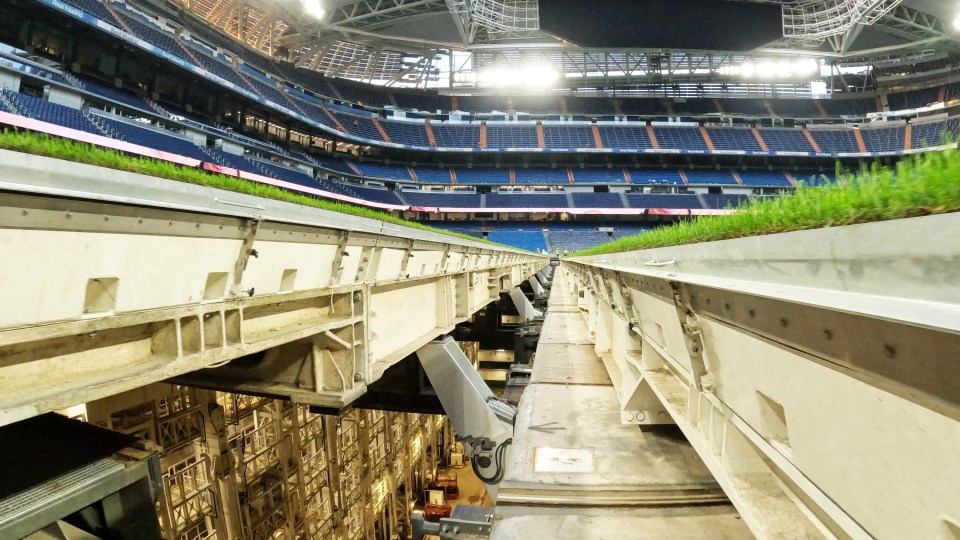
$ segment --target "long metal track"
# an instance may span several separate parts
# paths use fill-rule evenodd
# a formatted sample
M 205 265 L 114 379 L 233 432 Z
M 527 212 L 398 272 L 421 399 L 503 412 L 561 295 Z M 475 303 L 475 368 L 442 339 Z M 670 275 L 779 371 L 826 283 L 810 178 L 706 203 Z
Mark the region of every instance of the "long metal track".
M 205 187 L 14 152 L 0 150 L 0 425 L 206 368 L 199 377 L 209 387 L 292 399 L 296 402 L 341 408 L 356 398 L 390 366 L 545 267 L 547 259 L 529 253 L 374 220 Z M 231 360 L 257 354 L 239 365 Z
M 618 389 L 623 421 L 642 424 L 674 422 L 682 429 L 753 531 L 759 538 L 956 538 L 960 531 L 960 421 L 960 378 L 957 366 L 960 342 L 960 215 L 951 214 L 565 260 L 593 341 Z

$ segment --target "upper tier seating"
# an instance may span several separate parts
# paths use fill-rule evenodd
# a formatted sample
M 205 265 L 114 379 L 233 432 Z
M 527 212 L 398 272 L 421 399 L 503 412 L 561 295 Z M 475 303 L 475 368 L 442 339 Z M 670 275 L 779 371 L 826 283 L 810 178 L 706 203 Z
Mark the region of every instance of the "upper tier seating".
M 381 121 L 380 123 L 384 130 L 390 138 L 391 142 L 409 145 L 427 147 L 431 146 L 423 124 L 416 124 L 388 121 Z
M 558 168 L 516 168 L 514 172 L 516 184 L 551 185 L 569 184 L 569 179 L 566 166 Z
M 545 148 L 595 148 L 595 143 L 591 128 L 588 126 L 567 126 L 543 125 Z
M 497 148 L 501 149 L 518 148 L 538 148 L 538 143 L 537 134 L 535 126 L 495 126 L 487 125 L 487 148 Z
M 751 129 L 747 128 L 705 128 L 716 150 L 729 150 L 736 151 L 743 150 L 760 152 L 762 149 L 759 144 Z
M 823 152 L 855 153 L 860 152 L 853 129 L 834 129 L 830 130 L 818 129 L 816 130 L 810 130 L 810 133 Z
M 944 121 L 935 121 L 937 122 L 915 123 L 912 127 L 910 148 L 915 149 L 938 146 L 942 144 L 942 139 L 947 128 L 947 123 Z
M 647 131 L 644 126 L 633 125 L 629 127 L 609 126 L 598 126 L 598 130 L 600 134 L 602 143 L 605 148 L 621 148 L 640 149 L 653 148 Z
M 860 132 L 867 150 L 871 152 L 895 152 L 904 150 L 904 143 L 905 131 L 903 126 L 885 128 L 861 128 Z
M 357 115 L 345 113 L 331 109 L 333 113 L 349 134 L 359 137 L 376 141 L 384 141 L 379 131 L 376 127 L 371 117 L 367 115 Z
M 888 94 L 888 106 L 891 111 L 896 111 L 909 109 L 920 108 L 939 101 L 940 87 L 936 87 L 900 93 Z
M 769 113 L 764 103 L 759 100 L 749 99 L 736 99 L 723 98 L 716 100 L 719 103 L 723 113 L 733 115 L 741 114 L 751 116 L 769 116 Z
M 798 128 L 780 128 L 774 129 L 761 129 L 759 131 L 769 151 L 774 152 L 813 152 L 814 150 L 809 141 L 804 134 L 803 130 Z
M 698 127 L 673 127 L 655 126 L 653 129 L 660 148 L 665 149 L 707 150 L 707 146 Z
M 475 125 L 445 124 L 431 123 L 431 128 L 438 146 L 457 148 L 473 149 L 479 147 L 480 137 L 480 131 L 479 126 Z

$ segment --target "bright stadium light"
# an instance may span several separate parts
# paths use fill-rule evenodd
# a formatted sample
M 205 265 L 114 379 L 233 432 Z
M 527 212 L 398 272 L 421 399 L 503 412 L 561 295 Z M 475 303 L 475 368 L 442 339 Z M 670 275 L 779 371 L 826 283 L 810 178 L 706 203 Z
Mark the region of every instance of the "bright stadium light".
M 319 0 L 304 0 L 303 4 L 305 12 L 310 15 L 318 19 L 322 19 L 325 14 L 325 10 L 321 6 Z
M 959 13 L 953 18 L 952 25 L 955 31 L 960 31 L 960 13 Z

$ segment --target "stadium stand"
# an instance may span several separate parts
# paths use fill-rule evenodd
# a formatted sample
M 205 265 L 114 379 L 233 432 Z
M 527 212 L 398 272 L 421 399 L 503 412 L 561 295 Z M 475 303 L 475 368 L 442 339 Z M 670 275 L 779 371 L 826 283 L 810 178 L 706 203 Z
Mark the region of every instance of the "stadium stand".
M 667 149 L 689 150 L 706 151 L 708 148 L 703 138 L 699 129 L 691 127 L 673 127 L 655 126 L 653 129 L 660 148 Z
M 530 125 L 522 126 L 513 126 L 491 125 L 487 125 L 487 148 L 498 148 L 502 149 L 521 148 L 538 148 L 536 127 Z
M 560 208 L 569 206 L 567 199 L 566 194 L 527 192 L 521 192 L 519 193 L 491 193 L 486 195 L 485 207 L 489 208 Z
M 704 208 L 697 195 L 687 194 L 670 195 L 631 193 L 626 193 L 625 196 L 630 208 L 658 208 L 681 209 L 693 209 Z
M 77 109 L 52 103 L 43 99 L 7 90 L 2 90 L 3 95 L 13 106 L 16 111 L 31 118 L 98 135 L 105 134 Z
M 516 184 L 547 185 L 557 185 L 570 183 L 566 167 L 561 168 L 516 168 L 514 172 Z
M 412 181 L 409 171 L 406 166 L 392 165 L 370 162 L 364 162 L 356 161 L 352 163 L 360 172 L 363 176 L 373 178 L 392 179 L 408 181 Z
M 488 168 L 477 168 L 473 169 L 465 168 L 456 168 L 455 172 L 458 184 L 510 184 L 510 173 L 509 169 L 499 169 L 486 167 Z
M 705 194 L 701 196 L 707 209 L 716 209 L 735 208 L 749 199 L 747 196 L 739 195 Z
M 722 170 L 694 170 L 686 171 L 687 183 L 691 185 L 736 185 L 737 183 L 730 170 L 726 169 Z
M 451 174 L 449 168 L 444 167 L 440 168 L 434 167 L 413 167 L 413 170 L 419 182 L 429 184 L 451 184 Z
M 628 172 L 632 180 L 632 184 L 667 184 L 680 185 L 684 183 L 680 173 L 676 170 L 667 170 L 629 169 Z
M 403 198 L 412 206 L 434 207 L 480 208 L 482 205 L 482 199 L 480 194 L 449 191 L 413 190 L 407 190 L 402 193 Z
M 550 148 L 595 148 L 595 143 L 591 130 L 589 126 L 568 126 L 544 125 L 543 128 L 544 133 L 545 147 Z
M 783 128 L 781 129 L 763 129 L 759 131 L 768 149 L 775 152 L 814 152 L 813 148 L 801 129 L 795 128 Z
M 860 151 L 853 128 L 846 129 L 824 129 L 810 130 L 810 134 L 824 152 L 849 153 L 859 153 Z
M 783 171 L 741 171 L 738 174 L 744 186 L 771 187 L 791 187 L 792 185 Z
M 706 130 L 716 150 L 737 151 L 753 151 L 760 152 L 762 149 L 759 144 L 751 129 L 737 128 L 707 128 Z
M 605 169 L 584 169 L 574 168 L 572 171 L 575 183 L 584 184 L 599 183 L 603 184 L 618 183 L 626 183 L 623 169 L 617 168 Z
M 861 127 L 860 132 L 867 150 L 873 152 L 898 152 L 904 150 L 904 141 L 905 131 L 901 125 L 894 127 Z
M 617 148 L 644 149 L 653 147 L 646 129 L 639 127 L 598 126 L 598 130 L 600 134 L 601 140 L 605 148 Z
M 574 192 L 570 194 L 575 208 L 624 208 L 624 203 L 620 193 L 592 193 Z
M 437 143 L 440 146 L 455 148 L 467 148 L 472 149 L 479 147 L 480 137 L 480 133 L 479 126 L 473 125 L 466 125 L 444 124 L 432 123 L 431 128 Z

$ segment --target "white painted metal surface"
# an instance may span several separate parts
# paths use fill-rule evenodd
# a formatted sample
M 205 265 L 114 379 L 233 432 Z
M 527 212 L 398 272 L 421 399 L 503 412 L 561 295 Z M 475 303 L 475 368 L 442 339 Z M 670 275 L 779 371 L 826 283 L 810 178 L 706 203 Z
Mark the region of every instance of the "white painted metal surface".
M 948 239 L 960 234 L 960 216 L 953 214 L 599 256 L 566 261 L 594 342 L 618 390 L 621 404 L 636 401 L 659 407 L 682 429 L 753 531 L 760 538 L 955 538 L 960 510 L 960 462 L 955 457 L 960 440 L 960 382 L 954 362 L 960 347 L 960 246 Z
M 36 156 L 0 151 L 0 202 L 0 245 L 4 251 L 0 282 L 0 424 L 89 401 L 203 368 L 222 367 L 190 375 L 192 382 L 225 389 L 286 397 L 304 403 L 340 408 L 356 398 L 391 365 L 468 317 L 545 266 L 547 260 L 529 253 L 368 219 L 193 185 Z M 238 364 L 229 361 L 248 355 L 260 355 Z

